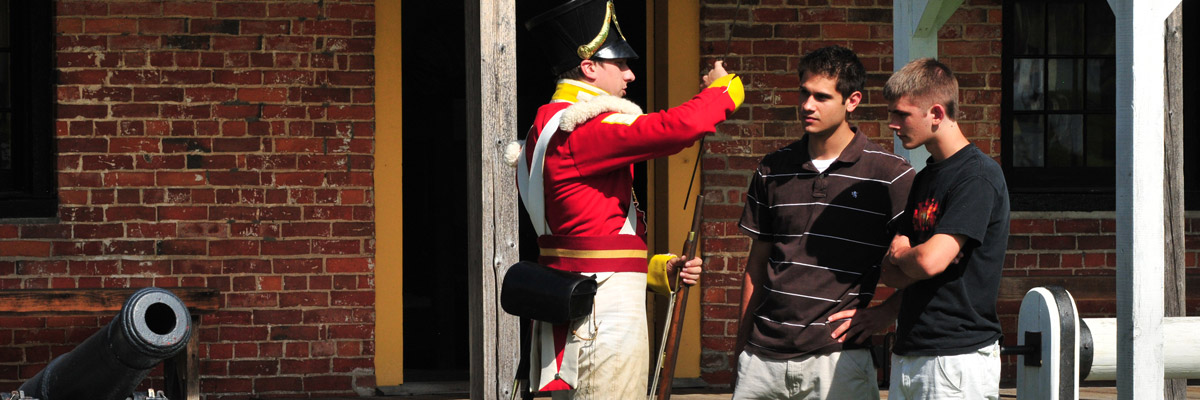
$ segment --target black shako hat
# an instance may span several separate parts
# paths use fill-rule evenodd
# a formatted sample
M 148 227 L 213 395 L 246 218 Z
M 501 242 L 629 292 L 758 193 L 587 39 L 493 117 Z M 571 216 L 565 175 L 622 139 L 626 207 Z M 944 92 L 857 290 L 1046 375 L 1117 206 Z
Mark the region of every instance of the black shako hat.
M 553 74 L 558 75 L 578 66 L 581 61 L 587 59 L 635 59 L 639 57 L 626 41 L 620 29 L 612 0 L 571 0 L 536 16 L 526 22 L 525 26 L 538 41 L 550 63 Z

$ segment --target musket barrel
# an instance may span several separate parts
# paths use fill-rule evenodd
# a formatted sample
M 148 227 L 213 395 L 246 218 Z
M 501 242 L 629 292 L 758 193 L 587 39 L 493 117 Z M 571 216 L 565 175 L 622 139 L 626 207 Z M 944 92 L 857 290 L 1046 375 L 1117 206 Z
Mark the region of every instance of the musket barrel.
M 145 288 L 134 293 L 111 322 L 69 352 L 53 360 L 40 372 L 19 387 L 27 396 L 43 400 L 89 399 L 105 400 L 122 400 L 128 398 L 154 366 L 184 349 L 191 335 L 191 317 L 183 301 L 169 291 L 159 288 Z

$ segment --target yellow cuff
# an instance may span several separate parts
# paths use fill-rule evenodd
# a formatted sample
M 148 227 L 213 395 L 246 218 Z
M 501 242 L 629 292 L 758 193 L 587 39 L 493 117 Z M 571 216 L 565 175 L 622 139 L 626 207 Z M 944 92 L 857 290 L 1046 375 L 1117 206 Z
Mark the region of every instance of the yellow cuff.
M 740 107 L 744 100 L 744 90 L 742 82 L 739 77 L 734 74 L 728 74 L 718 79 L 708 86 L 709 88 L 720 87 L 726 88 L 725 92 L 729 95 L 735 106 L 735 110 Z
M 648 264 L 647 277 L 647 288 L 655 293 L 666 295 L 673 293 L 671 289 L 671 278 L 667 273 L 667 262 L 675 256 L 670 254 L 658 254 L 652 256 Z

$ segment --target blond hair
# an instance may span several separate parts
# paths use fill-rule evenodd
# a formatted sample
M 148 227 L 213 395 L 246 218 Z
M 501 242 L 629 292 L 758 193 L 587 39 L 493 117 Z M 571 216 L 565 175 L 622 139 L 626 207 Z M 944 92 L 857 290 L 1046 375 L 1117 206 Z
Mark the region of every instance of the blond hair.
M 893 102 L 906 95 L 911 97 L 911 101 L 922 108 L 937 104 L 941 104 L 946 110 L 947 119 L 957 120 L 958 82 L 950 68 L 944 64 L 932 58 L 921 58 L 910 62 L 890 77 L 883 87 L 883 95 L 887 101 Z

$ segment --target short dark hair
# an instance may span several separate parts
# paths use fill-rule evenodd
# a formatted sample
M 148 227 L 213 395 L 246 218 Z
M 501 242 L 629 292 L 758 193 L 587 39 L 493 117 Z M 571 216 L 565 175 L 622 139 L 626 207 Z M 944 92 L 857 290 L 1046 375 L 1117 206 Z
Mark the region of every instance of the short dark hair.
M 844 47 L 834 45 L 815 50 L 807 54 L 800 60 L 798 69 L 799 77 L 803 80 L 806 72 L 816 75 L 828 76 L 837 80 L 836 89 L 843 97 L 843 102 L 855 91 L 862 92 L 866 79 L 865 69 L 853 51 Z
M 935 103 L 943 105 L 946 110 L 947 117 L 952 120 L 957 120 L 958 85 L 956 77 L 948 66 L 932 58 L 922 58 L 910 62 L 890 77 L 883 87 L 883 97 L 890 102 L 896 101 L 905 96 L 911 96 L 911 101 L 922 108 L 930 106 Z
M 582 70 L 579 66 L 575 67 L 567 70 L 557 75 L 557 79 L 562 80 L 562 79 L 579 80 L 584 80 L 585 76 Z

